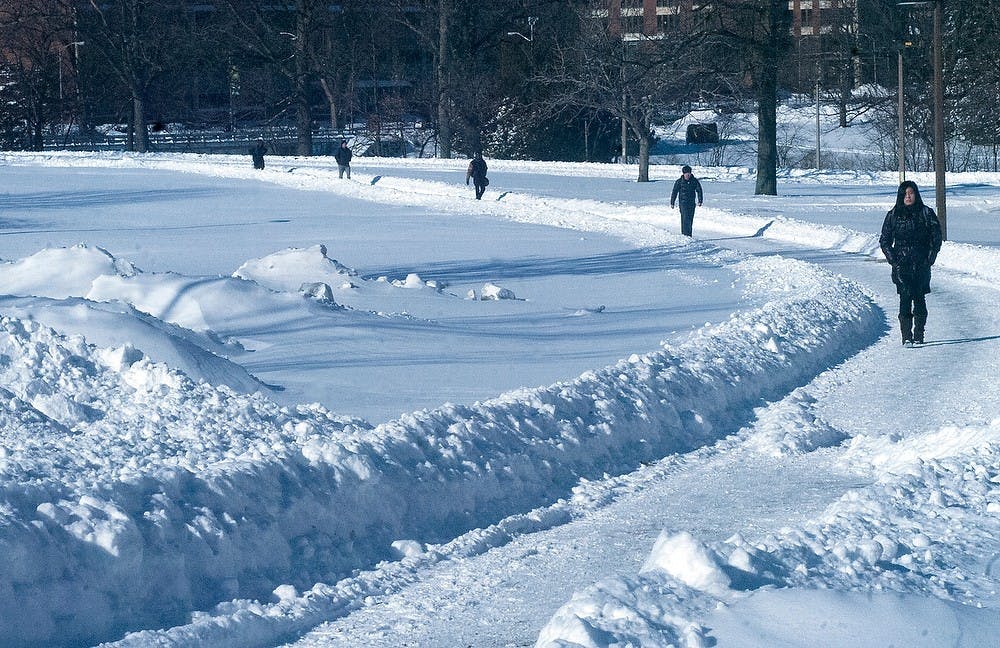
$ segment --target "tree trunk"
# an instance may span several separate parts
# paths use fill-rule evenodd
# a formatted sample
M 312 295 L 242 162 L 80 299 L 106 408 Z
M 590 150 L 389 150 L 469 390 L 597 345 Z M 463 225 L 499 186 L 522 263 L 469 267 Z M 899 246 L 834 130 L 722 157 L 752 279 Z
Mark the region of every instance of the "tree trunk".
M 139 153 L 148 153 L 149 143 L 147 125 L 145 117 L 145 103 L 143 98 L 138 91 L 133 94 L 133 109 L 132 126 L 134 131 L 133 150 Z
M 758 117 L 757 173 L 755 195 L 776 195 L 777 155 L 777 129 L 776 125 L 777 83 L 775 67 L 760 71 L 757 85 Z
M 651 143 L 651 135 L 647 124 L 643 124 L 643 132 L 638 135 L 639 147 L 639 167 L 638 182 L 649 182 L 649 167 Z
M 854 85 L 853 70 L 849 58 L 842 71 L 840 91 L 839 120 L 839 126 L 842 128 L 848 128 L 848 116 L 847 111 L 848 105 L 851 100 L 851 92 Z
M 450 92 L 450 75 L 449 71 L 451 64 L 449 41 L 449 28 L 451 8 L 451 0 L 440 0 L 439 4 L 438 49 L 438 64 L 437 68 L 438 98 L 437 112 L 438 122 L 439 158 L 451 158 L 451 149 L 452 131 L 449 114 Z
M 294 70 L 295 76 L 294 85 L 296 112 L 297 156 L 312 156 L 312 115 L 308 92 L 309 51 L 307 47 L 311 35 L 312 19 L 312 6 L 298 0 L 296 11 L 296 35 L 294 39 Z
M 336 96 L 326 78 L 322 77 L 320 82 L 328 103 L 330 116 L 330 126 L 331 130 L 335 131 L 339 130 L 338 125 L 336 102 Z
M 789 6 L 784 0 L 771 0 L 764 4 L 765 11 L 764 15 L 766 38 L 757 44 L 752 55 L 755 63 L 755 86 L 757 102 L 758 134 L 757 176 L 755 194 L 760 195 L 776 195 L 777 157 L 777 130 L 776 117 L 777 107 L 778 71 L 782 56 L 787 49 Z
M 297 155 L 302 156 L 309 156 L 312 154 L 311 109 L 306 92 L 304 80 L 301 75 L 297 77 L 296 86 L 296 121 L 297 143 Z

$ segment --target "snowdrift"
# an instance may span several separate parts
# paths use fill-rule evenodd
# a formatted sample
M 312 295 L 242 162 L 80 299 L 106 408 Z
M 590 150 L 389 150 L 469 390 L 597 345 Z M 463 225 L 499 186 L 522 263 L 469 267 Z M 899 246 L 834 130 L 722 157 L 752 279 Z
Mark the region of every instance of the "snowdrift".
M 697 648 L 716 644 L 761 647 L 778 645 L 925 646 L 947 645 L 977 647 L 994 643 L 1000 620 L 995 610 L 978 607 L 996 589 L 993 566 L 975 568 L 982 556 L 998 556 L 1000 541 L 995 467 L 1000 461 L 1000 420 L 984 426 L 945 429 L 911 438 L 855 437 L 847 453 L 854 469 L 879 475 L 872 486 L 847 492 L 819 518 L 751 543 L 739 535 L 707 547 L 685 531 L 662 532 L 640 573 L 628 578 L 609 578 L 573 595 L 540 632 L 536 648 L 676 645 Z
M 9 559 L 0 564 L 0 621 L 8 645 L 96 642 L 122 636 L 125 631 L 182 624 L 191 612 L 236 598 L 267 598 L 278 583 L 307 588 L 395 556 L 394 541 L 436 542 L 563 497 L 582 479 L 630 471 L 642 463 L 711 442 L 733 431 L 763 399 L 778 397 L 877 338 L 884 330 L 884 316 L 855 285 L 803 263 L 774 258 L 745 260 L 739 269 L 750 288 L 772 296 L 764 307 L 735 315 L 723 325 L 701 329 L 683 344 L 626 360 L 546 388 L 517 390 L 486 402 L 420 411 L 374 428 L 362 421 L 337 416 L 317 406 L 282 408 L 260 394 L 242 394 L 201 382 L 125 349 L 92 347 L 79 337 L 66 338 L 35 322 L 2 318 L 0 372 L 4 442 L 0 459 L 0 548 Z M 290 621 L 273 624 L 273 633 L 287 632 Z M 131 640 L 140 645 L 152 638 L 142 632 Z

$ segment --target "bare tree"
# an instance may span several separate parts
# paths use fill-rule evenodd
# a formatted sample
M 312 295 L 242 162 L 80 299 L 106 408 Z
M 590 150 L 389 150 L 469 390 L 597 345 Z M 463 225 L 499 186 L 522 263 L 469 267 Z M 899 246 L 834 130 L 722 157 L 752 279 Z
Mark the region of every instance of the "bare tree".
M 750 81 L 756 98 L 758 125 L 756 194 L 777 195 L 777 127 L 778 75 L 782 60 L 790 48 L 790 14 L 787 0 L 721 0 L 714 6 L 716 13 L 715 22 L 717 33 L 734 47 L 743 66 L 743 70 Z
M 705 75 L 696 60 L 696 54 L 704 43 L 701 32 L 693 30 L 673 38 L 624 37 L 607 18 L 607 2 L 581 3 L 576 16 L 579 25 L 572 38 L 555 49 L 551 63 L 534 81 L 548 87 L 553 111 L 589 112 L 593 115 L 606 114 L 619 119 L 638 143 L 638 182 L 649 181 L 649 162 L 655 116 L 670 106 L 688 101 Z
M 312 154 L 312 111 L 311 94 L 320 72 L 324 67 L 321 62 L 325 44 L 333 45 L 333 41 L 326 41 L 331 25 L 331 4 L 320 0 L 297 0 L 288 4 L 261 3 L 251 0 L 224 0 L 232 26 L 230 37 L 238 50 L 251 58 L 262 62 L 266 69 L 289 81 L 289 92 L 282 103 L 294 110 L 297 154 L 307 156 Z M 328 78 L 327 86 L 333 91 Z
M 62 118 L 67 105 L 74 103 L 75 94 L 65 92 L 70 86 L 76 88 L 74 36 L 69 3 L 38 0 L 3 0 L 0 4 L 0 71 L 4 78 L 0 83 L 0 98 L 3 108 L 7 145 L 13 147 L 26 147 L 38 150 L 42 148 L 45 127 L 53 120 Z
M 127 92 L 131 103 L 129 137 L 129 149 L 139 152 L 148 152 L 148 103 L 151 89 L 158 83 L 177 74 L 177 61 L 190 44 L 190 36 L 187 31 L 188 19 L 185 3 L 176 1 L 150 2 L 143 0 L 114 0 L 102 2 L 90 0 L 79 4 L 77 14 L 79 31 L 87 44 L 87 51 L 102 57 Z

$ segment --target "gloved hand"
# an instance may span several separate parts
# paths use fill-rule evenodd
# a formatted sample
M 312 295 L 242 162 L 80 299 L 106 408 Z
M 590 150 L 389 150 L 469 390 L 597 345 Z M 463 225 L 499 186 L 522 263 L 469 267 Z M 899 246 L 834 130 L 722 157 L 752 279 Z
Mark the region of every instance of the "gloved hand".
M 469 186 L 469 178 L 467 178 L 466 181 L 466 185 Z

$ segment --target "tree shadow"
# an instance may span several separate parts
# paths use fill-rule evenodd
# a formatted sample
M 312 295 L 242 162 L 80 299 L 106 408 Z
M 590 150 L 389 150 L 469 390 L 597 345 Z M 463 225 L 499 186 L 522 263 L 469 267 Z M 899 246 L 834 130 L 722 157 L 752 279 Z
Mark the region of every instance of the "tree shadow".
M 32 211 L 41 209 L 48 210 L 68 210 L 82 208 L 158 202 L 170 202 L 182 200 L 194 200 L 221 194 L 222 190 L 211 188 L 153 189 L 129 191 L 117 190 L 69 191 L 38 192 L 0 195 L 0 209 L 8 210 Z
M 510 259 L 472 260 L 459 260 L 427 264 L 415 269 L 411 267 L 384 267 L 364 270 L 363 277 L 371 279 L 381 276 L 404 276 L 412 271 L 424 276 L 431 276 L 450 283 L 502 279 L 523 279 L 559 275 L 580 276 L 621 274 L 682 269 L 693 271 L 698 268 L 720 268 L 723 264 L 708 254 L 708 246 L 687 243 L 687 245 L 646 247 L 578 257 L 526 257 Z

